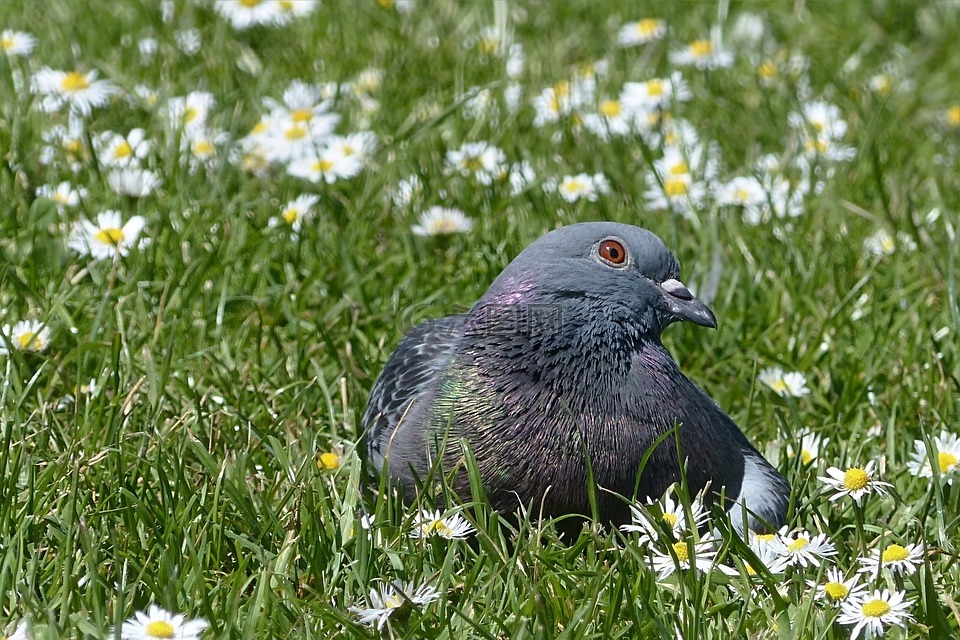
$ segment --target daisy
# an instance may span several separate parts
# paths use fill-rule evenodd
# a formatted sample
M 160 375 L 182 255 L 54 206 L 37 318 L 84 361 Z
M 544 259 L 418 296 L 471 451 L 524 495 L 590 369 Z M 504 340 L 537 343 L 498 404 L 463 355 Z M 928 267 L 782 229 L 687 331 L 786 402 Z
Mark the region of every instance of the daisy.
M 169 612 L 155 605 L 151 605 L 146 612 L 138 611 L 133 618 L 129 619 L 122 624 L 120 631 L 121 640 L 148 640 L 152 638 L 176 638 L 180 640 L 197 640 L 208 625 L 203 618 L 187 621 L 183 615 Z
M 353 156 L 357 159 L 362 162 L 366 161 L 370 154 L 374 152 L 377 146 L 377 139 L 375 134 L 369 131 L 360 131 L 344 136 L 333 136 L 326 141 L 326 148 L 331 152 L 335 154 L 341 154 L 344 156 Z
M 691 99 L 692 95 L 680 72 L 675 72 L 668 78 L 656 78 L 643 82 L 628 82 L 624 84 L 620 98 L 622 102 L 630 108 L 647 110 L 658 108 L 665 109 L 669 108 L 676 102 L 685 102 Z
M 312 85 L 296 79 L 284 91 L 281 103 L 269 97 L 263 101 L 270 113 L 272 119 L 288 119 L 293 122 L 309 128 L 312 135 L 321 136 L 331 133 L 340 121 L 340 116 L 330 112 L 333 97 L 338 93 L 335 85 Z
M 412 538 L 425 538 L 436 536 L 446 539 L 465 539 L 476 532 L 475 528 L 459 514 L 455 514 L 444 517 L 440 511 L 431 512 L 427 510 L 423 510 L 415 517 L 411 534 Z
M 133 216 L 124 225 L 119 211 L 108 210 L 98 214 L 96 224 L 85 219 L 76 224 L 67 243 L 69 247 L 83 256 L 89 255 L 96 260 L 115 258 L 128 255 L 130 247 L 135 245 L 145 225 L 145 219 L 140 216 Z
M 859 583 L 859 577 L 856 573 L 850 579 L 844 579 L 842 572 L 834 567 L 827 569 L 826 581 L 822 583 L 812 580 L 807 580 L 807 585 L 815 590 L 815 598 L 824 600 L 831 605 L 839 607 L 842 603 L 859 599 L 863 596 L 867 586 Z
M 419 607 L 440 599 L 440 595 L 436 589 L 425 584 L 415 588 L 412 583 L 395 580 L 391 585 L 387 585 L 382 589 L 371 589 L 368 599 L 370 607 L 351 606 L 349 610 L 358 615 L 361 624 L 377 624 L 378 630 L 383 628 L 393 613 L 408 603 L 412 606 Z
M 804 465 L 808 465 L 818 460 L 820 447 L 825 446 L 829 443 L 829 438 L 822 438 L 820 435 L 812 433 L 809 429 L 805 428 L 796 435 L 800 436 L 800 440 L 798 448 L 801 461 Z M 787 457 L 791 458 L 798 454 L 793 445 L 788 443 L 787 446 Z
M 876 465 L 876 460 L 870 460 L 865 467 L 852 467 L 843 471 L 837 467 L 831 467 L 826 470 L 827 476 L 819 476 L 817 479 L 837 491 L 829 499 L 835 501 L 848 495 L 859 505 L 863 496 L 872 493 L 885 494 L 887 487 L 893 486 L 889 483 L 879 481 L 874 478 L 874 472 Z
M 893 237 L 884 229 L 880 229 L 864 241 L 864 250 L 869 253 L 875 256 L 888 256 L 893 254 L 896 249 L 896 243 Z
M 533 99 L 532 104 L 535 110 L 534 126 L 541 127 L 549 123 L 558 122 L 561 117 L 570 117 L 574 125 L 578 125 L 580 116 L 579 112 L 586 109 L 594 103 L 596 81 L 595 76 L 585 76 L 580 79 L 572 81 L 562 81 L 543 89 L 540 94 Z
M 878 590 L 872 593 L 866 594 L 861 598 L 848 600 L 841 604 L 842 610 L 836 621 L 841 624 L 855 627 L 851 632 L 851 640 L 856 640 L 862 630 L 866 639 L 884 635 L 884 626 L 894 625 L 905 628 L 907 621 L 913 621 L 913 616 L 908 612 L 912 602 L 905 600 L 905 591 Z
M 0 51 L 10 57 L 17 56 L 25 57 L 30 55 L 34 48 L 36 43 L 36 38 L 28 33 L 9 30 L 4 30 L 0 35 Z
M 778 533 L 770 533 L 758 534 L 748 529 L 748 544 L 751 550 L 755 553 L 762 564 L 773 574 L 782 573 L 789 564 L 788 559 L 779 555 L 773 542 L 787 535 L 787 527 L 783 526 Z M 745 562 L 748 575 L 757 575 L 757 568 Z
M 174 39 L 179 49 L 187 56 L 192 56 L 198 53 L 202 46 L 202 36 L 200 30 L 193 28 L 177 30 L 174 34 Z
M 641 505 L 630 505 L 632 523 L 620 526 L 621 531 L 628 532 L 639 532 L 638 542 L 642 544 L 659 541 L 659 531 L 664 530 L 670 531 L 672 540 L 680 540 L 684 538 L 686 533 L 697 530 L 702 526 L 709 516 L 699 499 L 693 500 L 690 505 L 691 523 L 687 525 L 686 510 L 683 504 L 673 499 L 673 495 L 675 487 L 671 485 L 659 501 L 648 498 L 647 505 L 651 506 L 656 505 L 657 509 L 651 510 Z
M 26 619 L 23 619 L 17 623 L 13 632 L 8 636 L 3 635 L 0 632 L 0 638 L 4 638 L 4 640 L 30 640 L 32 636 L 29 631 Z
M 691 42 L 683 49 L 671 53 L 669 58 L 672 63 L 678 66 L 693 66 L 699 69 L 712 69 L 728 67 L 732 65 L 734 60 L 733 54 L 723 49 L 720 44 L 718 38 L 714 37 L 710 39 L 704 39 Z
M 788 565 L 798 566 L 806 568 L 808 565 L 819 566 L 821 560 L 837 555 L 836 547 L 829 541 L 826 534 L 819 534 L 814 537 L 802 529 L 793 534 L 779 535 L 772 541 L 773 549 L 779 557 L 784 559 Z
M 722 206 L 737 206 L 754 209 L 763 205 L 767 200 L 767 194 L 760 180 L 754 177 L 735 177 L 729 182 L 719 186 L 717 196 L 717 203 Z
M 271 218 L 268 224 L 272 227 L 276 226 L 282 221 L 290 226 L 294 232 L 299 232 L 304 221 L 312 217 L 312 209 L 320 200 L 319 196 L 311 194 L 304 194 L 299 196 L 285 205 L 279 217 Z
M 106 167 L 121 167 L 136 166 L 147 157 L 152 148 L 153 142 L 146 139 L 146 133 L 143 129 L 135 128 L 129 132 L 126 136 L 109 131 L 101 133 L 94 141 L 94 147 L 97 152 L 97 157 L 100 164 Z
M 228 140 L 229 136 L 226 132 L 210 129 L 198 129 L 193 131 L 189 135 L 182 138 L 181 143 L 182 148 L 181 161 L 186 160 L 190 173 L 194 173 L 203 168 L 211 168 L 216 163 L 218 156 L 218 151 L 222 149 Z
M 785 373 L 783 369 L 779 367 L 770 367 L 762 370 L 758 376 L 758 380 L 769 387 L 781 397 L 802 397 L 809 394 L 810 392 L 806 385 L 806 379 L 804 375 L 798 372 L 789 372 Z
M 230 22 L 233 29 L 244 30 L 255 26 L 275 24 L 281 17 L 279 3 L 269 0 L 217 0 L 214 5 L 215 11 Z
M 649 18 L 624 24 L 619 30 L 617 38 L 617 44 L 621 47 L 631 47 L 661 39 L 667 34 L 667 26 L 665 21 L 660 19 Z
M 35 320 L 25 320 L 16 323 L 12 326 L 4 325 L 0 330 L 0 354 L 7 354 L 9 348 L 36 353 L 47 349 L 50 342 L 50 329 L 42 322 Z
M 621 99 L 611 99 L 600 102 L 596 113 L 583 114 L 583 126 L 588 130 L 606 141 L 611 135 L 622 136 L 631 133 L 634 127 L 634 121 L 639 117 L 645 117 L 645 113 L 641 115 L 637 109 L 626 109 Z
M 195 91 L 184 97 L 171 98 L 166 104 L 165 113 L 170 126 L 176 131 L 183 130 L 184 134 L 189 135 L 205 129 L 208 115 L 215 105 L 215 100 L 212 93 Z
M 68 182 L 61 182 L 55 187 L 48 185 L 43 185 L 37 189 L 36 194 L 39 197 L 47 198 L 54 201 L 60 207 L 74 207 L 78 205 L 82 199 L 87 198 L 88 192 L 84 187 L 74 187 Z
M 423 195 L 423 185 L 419 176 L 415 174 L 401 180 L 398 183 L 391 196 L 393 203 L 398 207 L 403 207 L 407 206 L 417 197 Z
M 697 543 L 692 540 L 684 540 L 667 545 L 671 548 L 665 553 L 656 547 L 652 547 L 651 565 L 658 574 L 658 578 L 662 580 L 673 574 L 677 569 L 709 572 L 715 567 L 728 574 L 735 574 L 732 570 L 716 563 L 716 541 L 708 534 L 702 537 Z
M 40 107 L 45 111 L 54 112 L 69 104 L 71 112 L 84 116 L 89 116 L 93 108 L 104 106 L 112 95 L 118 91 L 117 87 L 109 81 L 96 79 L 98 74 L 95 70 L 84 74 L 77 71 L 65 72 L 45 67 L 33 74 L 31 85 L 31 92 L 44 96 Z
M 150 195 L 163 183 L 156 173 L 150 170 L 135 168 L 121 168 L 108 172 L 107 177 L 108 184 L 115 193 L 136 198 L 140 198 Z
M 43 164 L 52 164 L 60 157 L 64 158 L 72 171 L 77 172 L 89 160 L 90 154 L 85 142 L 86 138 L 84 122 L 79 115 L 71 112 L 66 126 L 56 125 L 43 133 L 42 138 L 46 145 L 41 151 L 39 160 Z
M 277 18 L 276 20 L 277 24 L 285 24 L 289 19 L 308 15 L 314 11 L 319 4 L 318 0 L 273 0 L 278 6 Z
M 306 179 L 314 183 L 323 182 L 331 184 L 342 178 L 350 178 L 359 174 L 362 169 L 362 164 L 355 155 L 346 155 L 325 149 L 318 155 L 311 155 L 299 160 L 295 160 L 288 165 L 287 171 L 290 175 Z
M 460 149 L 448 151 L 446 155 L 446 162 L 448 170 L 456 172 L 465 177 L 471 177 L 484 186 L 492 184 L 494 178 L 502 173 L 506 165 L 506 155 L 501 149 L 486 142 L 466 143 Z
M 861 565 L 860 572 L 875 576 L 879 576 L 881 569 L 886 569 L 895 574 L 906 575 L 912 575 L 923 563 L 923 548 L 917 544 L 909 544 L 905 546 L 893 543 L 888 545 L 882 550 L 878 549 L 869 557 L 858 559 Z
M 838 140 L 846 134 L 847 128 L 847 123 L 842 117 L 842 113 L 839 108 L 824 101 L 816 101 L 802 105 L 801 112 L 794 112 L 788 115 L 788 122 L 792 128 L 805 132 L 813 138 L 831 140 Z
M 458 209 L 433 206 L 419 215 L 418 224 L 412 226 L 411 230 L 414 235 L 428 237 L 470 232 L 474 223 L 472 219 L 466 216 L 462 211 Z
M 507 179 L 511 186 L 511 191 L 513 195 L 517 195 L 521 193 L 537 180 L 537 175 L 534 169 L 528 162 L 524 160 L 511 166 Z
M 555 188 L 563 200 L 573 203 L 581 199 L 596 203 L 600 196 L 610 192 L 609 182 L 602 173 L 590 175 L 585 173 L 563 177 L 559 184 L 552 182 L 545 185 L 545 189 L 551 190 Z
M 949 484 L 953 484 L 954 479 L 960 472 L 960 438 L 956 435 L 943 430 L 940 435 L 933 438 L 934 452 L 940 477 L 946 480 Z M 907 464 L 908 469 L 911 475 L 924 478 L 933 477 L 933 468 L 931 464 L 931 457 L 926 444 L 923 440 L 914 440 L 914 446 L 915 450 Z
M 960 104 L 955 104 L 957 105 L 953 105 L 947 109 L 945 118 L 949 126 L 956 128 L 960 128 Z

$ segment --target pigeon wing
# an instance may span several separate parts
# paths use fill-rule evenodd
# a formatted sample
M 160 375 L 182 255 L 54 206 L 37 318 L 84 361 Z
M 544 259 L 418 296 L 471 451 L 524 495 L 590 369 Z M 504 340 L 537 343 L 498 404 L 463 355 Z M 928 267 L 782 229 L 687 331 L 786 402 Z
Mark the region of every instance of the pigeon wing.
M 451 357 L 462 333 L 462 329 L 466 316 L 461 314 L 421 323 L 407 333 L 389 359 L 373 387 L 362 421 L 366 453 L 374 473 L 378 473 L 383 467 L 385 453 L 390 440 L 414 399 L 429 390 Z

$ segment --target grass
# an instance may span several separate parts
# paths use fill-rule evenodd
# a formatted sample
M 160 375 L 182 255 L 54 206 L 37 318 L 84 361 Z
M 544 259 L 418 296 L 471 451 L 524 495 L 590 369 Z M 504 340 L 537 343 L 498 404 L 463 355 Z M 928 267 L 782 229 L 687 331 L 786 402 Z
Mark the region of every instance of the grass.
M 721 328 L 671 327 L 663 338 L 687 375 L 700 384 L 789 478 L 795 490 L 790 525 L 826 534 L 839 551 L 831 564 L 851 574 L 860 559 L 891 542 L 922 545 L 925 562 L 912 576 L 882 576 L 871 586 L 906 591 L 914 621 L 887 634 L 898 639 L 958 636 L 960 483 L 914 476 L 906 468 L 916 441 L 960 430 L 960 373 L 957 230 L 960 207 L 960 130 L 948 111 L 960 92 L 957 3 L 619 3 L 613 2 L 421 3 L 409 14 L 367 3 L 328 2 L 286 26 L 236 31 L 206 3 L 176 1 L 174 22 L 163 22 L 161 4 L 53 0 L 0 6 L 0 28 L 31 32 L 40 42 L 31 56 L 0 58 L 0 326 L 33 317 L 51 327 L 50 348 L 38 353 L 12 348 L 0 363 L 0 624 L 30 618 L 34 638 L 118 637 L 110 631 L 151 603 L 210 622 L 204 638 L 646 638 L 848 638 L 850 632 L 805 584 L 823 577 L 817 568 L 749 576 L 744 543 L 726 533 L 719 556 L 739 574 L 681 572 L 659 582 L 635 537 L 594 528 L 567 544 L 558 541 L 551 523 L 506 524 L 476 500 L 462 511 L 480 531 L 467 543 L 409 537 L 414 508 L 360 494 L 359 419 L 376 376 L 406 327 L 468 307 L 521 249 L 551 228 L 582 220 L 609 219 L 641 225 L 660 235 L 682 261 L 685 281 L 704 285 L 719 276 L 712 304 Z M 605 141 L 566 122 L 535 128 L 531 98 L 585 64 L 608 60 L 596 95 L 617 96 L 624 82 L 665 76 L 675 69 L 667 54 L 720 25 L 727 40 L 739 15 L 761 14 L 767 29 L 760 45 L 737 48 L 734 66 L 705 72 L 682 69 L 694 98 L 676 108 L 721 155 L 719 182 L 751 172 L 762 155 L 799 156 L 788 116 L 816 98 L 838 105 L 850 128 L 843 140 L 857 151 L 850 161 L 818 164 L 823 190 L 804 199 L 802 216 L 750 226 L 735 208 L 706 203 L 692 219 L 648 207 L 645 180 L 660 152 L 634 136 Z M 358 177 L 315 185 L 274 170 L 256 176 L 236 165 L 223 142 L 210 166 L 192 172 L 162 110 L 167 99 L 203 88 L 217 99 L 208 121 L 233 141 L 244 136 L 293 80 L 348 83 L 369 67 L 384 70 L 373 111 L 345 89 L 335 105 L 341 134 L 370 127 L 380 144 Z M 139 199 L 117 194 L 107 185 L 107 169 L 88 154 L 74 172 L 59 149 L 52 163 L 41 163 L 44 134 L 67 120 L 65 111 L 45 114 L 23 83 L 42 67 L 98 71 L 128 93 L 142 83 L 159 92 L 158 105 L 133 104 L 117 95 L 86 119 L 85 146 L 101 132 L 142 127 L 155 144 L 146 164 L 164 180 L 160 191 Z M 472 87 L 505 88 L 504 61 L 471 44 L 484 26 L 507 24 L 524 50 L 522 108 L 468 118 L 462 95 Z M 65 247 L 73 224 L 109 208 L 144 217 L 149 243 L 117 261 L 88 259 Z M 518 195 L 499 182 L 488 187 L 446 172 L 444 153 L 474 140 L 497 145 L 511 162 L 529 161 L 539 177 Z M 360 624 L 349 606 L 366 606 L 369 591 L 395 579 L 430 584 L 442 595 L 435 605 L 400 608 L 381 632 Z M 818 478 L 829 467 L 862 466 L 875 459 L 890 494 L 835 502 Z M 477 224 L 467 235 L 425 240 L 409 232 L 421 209 L 438 203 L 463 209 Z M 606 174 L 612 190 L 597 201 L 569 203 L 540 184 L 581 172 Z M 808 56 L 809 97 L 786 75 L 770 87 L 759 83 L 757 65 L 781 51 Z M 672 30 L 664 41 L 625 50 L 615 45 L 621 23 L 650 16 L 665 18 Z M 268 224 L 286 201 L 305 191 L 321 196 L 316 215 L 298 234 Z M 757 373 L 769 365 L 804 373 L 812 394 L 783 400 L 757 382 Z M 785 454 L 803 427 L 830 440 L 810 466 Z M 61 209 L 35 189 L 65 181 L 89 190 L 79 207 Z M 408 207 L 391 203 L 397 183 L 420 175 L 424 192 Z M 881 229 L 897 240 L 893 254 L 872 256 L 863 242 Z M 178 48 L 175 32 L 195 27 L 204 43 L 194 56 Z M 320 469 L 316 461 L 325 451 L 342 454 L 337 469 Z M 870 90 L 870 79 L 884 72 L 894 85 L 888 93 Z M 137 42 L 155 37 L 157 54 L 144 61 Z M 376 514 L 374 531 L 360 527 L 361 507 Z M 96 394 L 78 391 L 94 378 Z

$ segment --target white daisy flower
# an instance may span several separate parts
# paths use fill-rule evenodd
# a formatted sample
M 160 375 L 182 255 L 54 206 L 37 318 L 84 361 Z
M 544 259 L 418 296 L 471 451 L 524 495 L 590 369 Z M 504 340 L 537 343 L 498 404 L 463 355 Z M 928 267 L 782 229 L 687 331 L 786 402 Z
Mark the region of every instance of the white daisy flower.
M 825 582 L 819 583 L 814 580 L 808 580 L 806 585 L 815 590 L 815 597 L 825 601 L 831 605 L 838 607 L 844 602 L 860 599 L 868 587 L 859 583 L 859 576 L 855 574 L 846 580 L 841 571 L 834 567 L 827 569 Z
M 163 182 L 154 171 L 137 168 L 121 168 L 110 171 L 107 175 L 107 183 L 115 193 L 136 198 L 145 197 L 155 192 Z
M 433 206 L 420 214 L 417 224 L 412 226 L 411 230 L 414 235 L 428 237 L 470 232 L 475 222 L 458 209 Z
M 693 66 L 700 70 L 722 68 L 732 66 L 734 59 L 733 54 L 723 48 L 719 41 L 718 35 L 715 31 L 710 39 L 704 39 L 691 42 L 683 49 L 671 53 L 669 58 L 672 63 L 678 66 Z
M 903 546 L 892 542 L 883 549 L 877 549 L 871 556 L 858 559 L 861 565 L 860 572 L 876 577 L 880 575 L 882 569 L 888 570 L 894 574 L 911 575 L 923 564 L 923 547 L 918 544 L 910 544 Z
M 198 29 L 192 28 L 177 30 L 174 34 L 174 39 L 178 47 L 185 55 L 190 56 L 196 55 L 202 47 L 203 42 L 201 33 Z
M 667 25 L 665 21 L 660 19 L 650 18 L 624 24 L 619 30 L 617 38 L 617 44 L 621 47 L 626 48 L 648 43 L 653 41 L 662 39 L 667 34 Z
M 960 472 L 960 438 L 955 434 L 942 430 L 939 436 L 933 437 L 934 455 L 940 477 L 951 485 Z M 907 464 L 909 473 L 916 477 L 928 478 L 933 477 L 933 468 L 931 464 L 931 457 L 926 444 L 923 440 L 914 440 L 914 450 Z
M 275 24 L 278 20 L 283 19 L 280 9 L 279 3 L 269 0 L 216 0 L 214 8 L 216 12 L 229 21 L 233 29 L 244 30 L 256 26 Z
M 642 544 L 659 541 L 659 530 L 671 531 L 673 540 L 685 539 L 687 533 L 698 531 L 710 515 L 704 508 L 699 498 L 693 500 L 690 505 L 690 513 L 692 520 L 688 525 L 685 507 L 672 497 L 676 486 L 672 485 L 658 501 L 648 498 L 647 506 L 630 504 L 631 523 L 620 526 L 621 532 L 639 532 L 638 542 Z M 656 505 L 656 508 L 652 510 L 647 507 Z
M 876 460 L 870 460 L 865 467 L 853 467 L 843 470 L 836 467 L 831 467 L 826 470 L 827 476 L 818 476 L 819 480 L 835 490 L 834 494 L 829 497 L 830 501 L 835 501 L 848 495 L 859 505 L 864 496 L 871 493 L 885 494 L 888 487 L 893 487 L 890 483 L 878 481 L 874 478 L 876 464 Z
M 774 542 L 787 534 L 787 526 L 782 526 L 779 532 L 759 534 L 748 529 L 748 545 L 758 557 L 762 564 L 773 574 L 782 573 L 789 564 L 788 559 L 779 555 Z M 758 574 L 757 567 L 752 566 L 749 562 L 745 562 L 748 575 L 754 575 Z
M 781 397 L 802 397 L 809 394 L 810 392 L 806 385 L 806 379 L 804 375 L 798 372 L 785 372 L 781 367 L 770 367 L 762 370 L 758 376 L 758 380 L 769 387 Z
M 669 548 L 666 553 L 655 547 L 651 547 L 651 563 L 653 570 L 658 573 L 658 579 L 662 580 L 668 577 L 678 570 L 692 570 L 702 572 L 708 572 L 716 568 L 728 575 L 735 575 L 736 571 L 716 562 L 717 549 L 717 541 L 707 533 L 697 541 L 685 539 L 671 544 L 666 543 Z
M 120 636 L 122 640 L 149 640 L 157 638 L 175 638 L 179 640 L 196 640 L 209 625 L 204 619 L 186 620 L 185 616 L 167 611 L 155 605 L 151 605 L 147 612 L 137 611 L 134 616 L 123 623 L 120 630 Z
M 562 81 L 543 89 L 532 101 L 535 112 L 534 126 L 541 127 L 549 123 L 555 123 L 562 117 L 572 116 L 589 108 L 595 101 L 596 77 L 591 75 L 572 81 Z M 576 127 L 576 118 L 572 121 Z
M 448 151 L 446 155 L 446 163 L 449 170 L 454 171 L 465 177 L 470 177 L 483 185 L 490 185 L 505 169 L 507 161 L 506 155 L 501 149 L 486 142 L 465 143 L 460 149 Z
M 558 185 L 553 182 L 545 184 L 545 189 L 550 190 L 555 189 L 563 200 L 573 203 L 581 199 L 596 203 L 600 196 L 609 193 L 610 187 L 607 179 L 602 173 L 592 174 L 581 173 L 573 176 L 564 176 Z
M 675 72 L 668 78 L 656 78 L 643 82 L 628 82 L 624 84 L 620 97 L 621 102 L 629 108 L 634 110 L 669 109 L 676 102 L 685 102 L 691 99 L 692 95 L 680 72 Z
M 15 323 L 13 326 L 5 325 L 0 329 L 0 354 L 5 354 L 9 352 L 9 348 L 36 353 L 47 349 L 50 342 L 50 329 L 42 322 L 35 320 L 26 320 Z
M 361 162 L 365 162 L 370 155 L 376 150 L 377 144 L 377 139 L 375 134 L 369 131 L 361 131 L 342 136 L 332 136 L 326 142 L 326 148 L 334 154 L 340 154 L 344 156 L 353 156 Z
M 89 116 L 93 108 L 105 106 L 111 96 L 119 90 L 111 81 L 97 80 L 98 72 L 94 70 L 86 73 L 76 71 L 66 72 L 45 67 L 33 74 L 31 82 L 31 92 L 44 96 L 40 107 L 47 112 L 57 111 L 65 106 L 69 106 L 72 112 L 82 116 Z
M 436 536 L 446 539 L 465 539 L 476 532 L 475 528 L 459 514 L 444 516 L 440 510 L 432 512 L 428 510 L 423 510 L 415 516 L 411 533 L 412 538 L 425 538 Z
M 0 52 L 11 57 L 16 56 L 25 57 L 30 55 L 36 44 L 36 38 L 28 33 L 10 30 L 4 30 L 0 35 Z
M 789 114 L 788 122 L 793 128 L 807 133 L 810 137 L 828 140 L 838 140 L 844 137 L 848 126 L 839 108 L 824 101 L 817 101 L 802 105 L 801 111 Z
M 302 17 L 313 12 L 319 4 L 319 0 L 271 0 L 278 5 L 278 11 L 277 24 L 285 24 L 290 18 Z
M 788 565 L 807 567 L 808 565 L 819 566 L 821 561 L 837 554 L 836 548 L 829 540 L 826 534 L 819 534 L 813 537 L 806 530 L 799 530 L 794 533 L 778 535 L 771 543 L 776 554 L 786 561 Z
M 414 199 L 423 194 L 423 185 L 419 176 L 415 174 L 402 180 L 398 183 L 391 196 L 392 200 L 397 207 L 404 207 L 410 205 Z
M 109 259 L 127 255 L 131 247 L 135 245 L 145 225 L 145 219 L 140 216 L 133 216 L 124 225 L 119 211 L 109 210 L 98 214 L 96 224 L 85 219 L 76 224 L 68 240 L 68 247 L 77 252 L 82 256 L 90 256 L 96 260 Z
M 47 198 L 54 201 L 59 207 L 74 207 L 78 205 L 82 199 L 87 198 L 88 192 L 84 187 L 74 187 L 68 182 L 61 182 L 55 187 L 48 185 L 43 185 L 37 189 L 36 194 L 39 197 Z
M 190 137 L 193 133 L 203 131 L 206 127 L 208 115 L 215 106 L 215 100 L 212 94 L 208 92 L 194 91 L 183 97 L 175 97 L 168 100 L 164 111 L 169 124 L 174 131 L 183 131 L 186 136 Z
M 436 589 L 425 584 L 415 588 L 413 583 L 396 580 L 391 585 L 387 585 L 381 589 L 371 589 L 368 599 L 369 607 L 351 606 L 349 610 L 358 615 L 361 624 L 376 624 L 378 629 L 382 629 L 394 612 L 408 603 L 417 608 L 439 599 L 440 595 Z
M 719 187 L 717 195 L 717 203 L 723 206 L 739 206 L 747 208 L 755 208 L 766 202 L 767 194 L 763 185 L 757 178 L 750 176 L 748 177 L 736 177 Z
M 897 591 L 879 590 L 866 594 L 861 598 L 844 601 L 841 606 L 842 610 L 836 621 L 841 624 L 853 627 L 851 634 L 851 640 L 857 640 L 862 630 L 864 638 L 871 638 L 884 635 L 885 627 L 891 625 L 905 628 L 908 621 L 912 621 L 913 617 L 909 610 L 912 602 L 905 600 L 905 591 Z
M 826 446 L 830 440 L 812 432 L 809 429 L 805 428 L 796 434 L 800 437 L 799 446 L 795 449 L 793 444 L 787 443 L 787 455 L 789 459 L 799 454 L 802 464 L 808 465 L 816 461 L 819 457 L 819 453 L 821 446 Z
M 292 162 L 287 166 L 287 171 L 290 175 L 306 179 L 314 183 L 323 182 L 331 184 L 342 178 L 350 178 L 359 174 L 362 169 L 362 164 L 356 155 L 344 155 L 333 150 L 324 149 L 317 155 L 312 155 Z
M 309 220 L 312 216 L 312 209 L 320 200 L 319 196 L 312 194 L 302 194 L 285 205 L 279 217 L 271 218 L 268 223 L 271 227 L 276 226 L 282 221 L 291 227 L 293 231 L 298 232 L 301 230 L 304 221 Z
M 101 165 L 107 167 L 122 167 L 137 166 L 142 161 L 146 159 L 152 148 L 153 143 L 146 138 L 146 133 L 143 129 L 135 128 L 125 136 L 111 131 L 102 132 L 94 141 L 94 147 L 97 152 L 97 158 Z
M 896 243 L 893 237 L 884 229 L 880 229 L 864 241 L 864 247 L 865 251 L 876 256 L 885 256 L 892 255 L 896 249 Z
M 77 172 L 88 161 L 90 156 L 85 140 L 85 128 L 83 119 L 76 113 L 71 112 L 69 117 L 67 126 L 57 125 L 42 133 L 42 138 L 46 145 L 41 151 L 39 161 L 46 165 L 55 163 L 60 158 L 65 159 L 72 171 Z

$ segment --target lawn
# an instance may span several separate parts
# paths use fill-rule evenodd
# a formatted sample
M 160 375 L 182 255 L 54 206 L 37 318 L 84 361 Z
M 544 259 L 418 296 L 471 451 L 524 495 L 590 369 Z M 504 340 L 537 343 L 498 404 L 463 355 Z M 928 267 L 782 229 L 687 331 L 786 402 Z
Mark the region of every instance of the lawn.
M 3 0 L 0 20 L 0 638 L 774 638 L 956 638 L 960 633 L 960 243 L 960 1 L 829 2 L 403 1 Z M 740 539 L 718 513 L 714 531 L 670 528 L 664 515 L 694 517 L 698 502 L 683 491 L 637 511 L 637 532 L 590 525 L 574 541 L 527 514 L 506 523 L 477 498 L 437 512 L 429 491 L 413 506 L 366 490 L 359 448 L 363 410 L 376 377 L 406 330 L 423 320 L 465 311 L 521 250 L 550 229 L 592 219 L 641 225 L 659 235 L 682 263 L 683 279 L 718 315 L 717 332 L 685 323 L 662 336 L 685 373 L 713 397 L 793 486 L 788 526 L 773 536 Z

